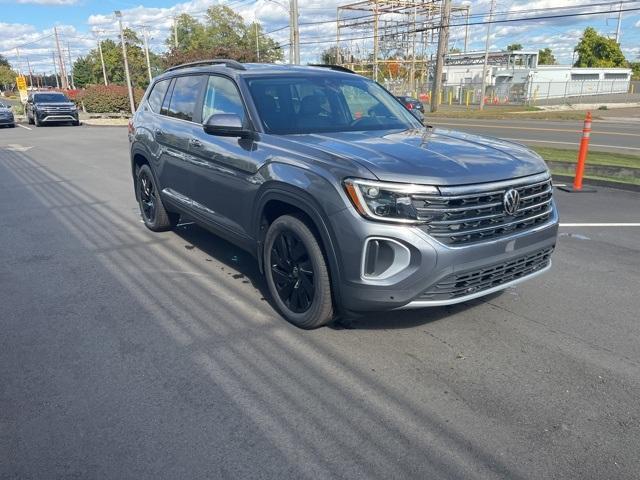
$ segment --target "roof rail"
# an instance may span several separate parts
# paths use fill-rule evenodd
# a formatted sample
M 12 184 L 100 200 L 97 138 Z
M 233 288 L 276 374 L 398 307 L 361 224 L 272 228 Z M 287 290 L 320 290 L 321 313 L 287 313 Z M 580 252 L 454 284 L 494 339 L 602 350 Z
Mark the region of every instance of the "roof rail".
M 348 73 L 356 74 L 357 73 L 352 70 L 347 68 L 339 65 L 329 64 L 308 64 L 308 66 L 318 67 L 325 68 L 337 71 Z
M 229 68 L 240 70 L 246 70 L 245 66 L 239 62 L 235 60 L 229 59 L 211 59 L 209 60 L 205 60 L 197 61 L 186 63 L 171 67 L 165 70 L 166 72 L 184 68 L 188 68 L 193 67 L 209 65 L 224 65 Z

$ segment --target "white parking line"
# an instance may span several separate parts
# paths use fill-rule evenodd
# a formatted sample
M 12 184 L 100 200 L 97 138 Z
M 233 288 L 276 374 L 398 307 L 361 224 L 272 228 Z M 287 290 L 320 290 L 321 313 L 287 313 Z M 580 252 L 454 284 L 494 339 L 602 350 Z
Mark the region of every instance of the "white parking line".
M 560 227 L 640 227 L 640 223 L 560 223 Z
M 32 130 L 32 128 L 22 125 L 18 123 L 16 123 L 17 126 L 23 128 L 23 129 Z

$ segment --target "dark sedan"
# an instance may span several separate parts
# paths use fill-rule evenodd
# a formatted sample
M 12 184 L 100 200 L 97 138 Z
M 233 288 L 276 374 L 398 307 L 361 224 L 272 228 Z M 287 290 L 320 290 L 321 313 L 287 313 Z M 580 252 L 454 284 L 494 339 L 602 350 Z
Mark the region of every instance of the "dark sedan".
M 397 99 L 401 101 L 407 110 L 414 114 L 421 122 L 424 121 L 424 108 L 423 104 L 419 100 L 409 96 L 396 96 Z

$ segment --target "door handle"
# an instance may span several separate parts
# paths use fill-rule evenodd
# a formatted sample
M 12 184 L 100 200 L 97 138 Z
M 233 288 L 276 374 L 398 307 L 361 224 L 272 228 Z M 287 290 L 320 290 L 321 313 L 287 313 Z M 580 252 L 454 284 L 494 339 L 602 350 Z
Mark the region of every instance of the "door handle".
M 165 132 L 163 130 L 159 129 L 155 129 L 155 134 L 158 136 L 164 136 Z
M 203 145 L 201 141 L 195 138 L 191 138 L 189 141 L 190 145 L 196 148 L 201 148 Z

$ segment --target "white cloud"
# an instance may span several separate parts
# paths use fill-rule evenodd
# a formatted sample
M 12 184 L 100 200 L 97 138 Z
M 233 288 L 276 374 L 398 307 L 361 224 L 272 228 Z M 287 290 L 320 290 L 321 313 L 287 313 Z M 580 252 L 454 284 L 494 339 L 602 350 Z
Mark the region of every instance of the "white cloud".
M 65 6 L 77 4 L 79 0 L 16 0 L 16 3 L 21 4 L 27 4 L 50 5 L 56 5 Z

